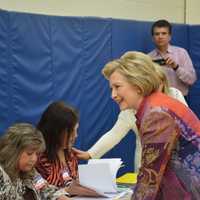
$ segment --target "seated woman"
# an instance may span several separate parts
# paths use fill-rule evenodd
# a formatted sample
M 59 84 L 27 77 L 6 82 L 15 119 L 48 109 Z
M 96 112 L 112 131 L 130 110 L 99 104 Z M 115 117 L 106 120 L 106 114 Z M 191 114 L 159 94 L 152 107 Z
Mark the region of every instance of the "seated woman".
M 65 200 L 70 199 L 64 195 L 68 194 L 63 190 L 58 190 L 58 188 L 54 186 L 50 186 L 45 180 L 41 178 L 34 168 L 37 161 L 38 153 L 44 149 L 45 145 L 44 140 L 41 133 L 30 124 L 24 123 L 19 123 L 10 127 L 5 134 L 1 137 L 0 142 L 0 199 L 13 200 L 43 200 L 47 199 L 58 200 Z M 39 180 L 40 182 L 35 181 Z
M 41 175 L 51 184 L 55 185 L 59 187 L 63 187 L 72 181 L 72 179 L 76 180 L 78 177 L 78 162 L 76 157 L 71 150 L 71 148 L 77 136 L 78 120 L 78 115 L 76 111 L 71 107 L 64 104 L 64 102 L 54 102 L 47 107 L 47 108 L 43 113 L 37 127 L 42 133 L 44 137 L 46 145 L 46 150 L 39 156 L 36 168 Z
M 41 154 L 39 156 L 36 168 L 43 178 L 47 180 L 51 184 L 60 187 L 65 187 L 66 191 L 71 195 L 88 196 L 99 196 L 96 192 L 91 189 L 81 186 L 78 181 L 78 162 L 76 157 L 71 150 L 77 136 L 77 130 L 79 125 L 78 120 L 79 120 L 77 112 L 75 109 L 67 105 L 61 101 L 51 103 L 43 113 L 39 122 L 37 126 L 42 133 L 46 144 L 46 150 Z

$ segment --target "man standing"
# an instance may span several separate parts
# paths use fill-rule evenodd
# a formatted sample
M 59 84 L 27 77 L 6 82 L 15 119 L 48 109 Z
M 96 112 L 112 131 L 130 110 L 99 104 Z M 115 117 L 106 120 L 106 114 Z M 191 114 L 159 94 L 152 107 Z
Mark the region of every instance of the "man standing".
M 164 20 L 157 20 L 152 26 L 151 31 L 152 37 L 156 47 L 156 49 L 149 53 L 153 60 L 161 65 L 163 65 L 163 67 L 166 73 L 170 86 L 174 87 L 178 89 L 182 92 L 184 96 L 187 96 L 189 88 L 196 80 L 196 73 L 191 60 L 186 50 L 182 48 L 170 45 L 171 36 L 172 28 L 171 24 L 168 21 Z

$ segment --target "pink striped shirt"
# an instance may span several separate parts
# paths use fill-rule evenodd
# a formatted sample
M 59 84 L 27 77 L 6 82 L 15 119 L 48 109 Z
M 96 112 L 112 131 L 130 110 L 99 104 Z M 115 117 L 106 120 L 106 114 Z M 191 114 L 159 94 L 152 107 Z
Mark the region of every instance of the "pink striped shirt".
M 168 79 L 170 86 L 179 89 L 183 94 L 185 97 L 188 93 L 189 87 L 190 86 L 196 81 L 197 77 L 196 78 L 196 73 L 191 60 L 186 50 L 180 47 L 173 46 L 169 45 L 166 53 L 165 54 L 161 53 L 158 49 L 156 49 L 150 52 L 149 55 L 150 57 L 151 55 L 152 59 L 158 59 L 165 58 L 169 57 L 175 61 L 179 66 L 177 70 L 173 70 L 173 69 L 167 66 L 162 66 L 164 69 Z

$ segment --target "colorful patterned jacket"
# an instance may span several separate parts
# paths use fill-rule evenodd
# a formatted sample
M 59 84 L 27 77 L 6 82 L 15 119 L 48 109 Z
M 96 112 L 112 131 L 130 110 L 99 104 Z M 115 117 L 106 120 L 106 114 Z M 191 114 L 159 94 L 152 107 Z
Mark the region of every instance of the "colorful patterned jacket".
M 156 92 L 144 99 L 136 115 L 142 146 L 142 164 L 138 175 L 138 179 L 134 193 L 131 200 L 170 200 L 174 199 L 179 200 L 195 200 L 200 199 L 200 121 L 188 107 L 176 100 L 162 93 Z

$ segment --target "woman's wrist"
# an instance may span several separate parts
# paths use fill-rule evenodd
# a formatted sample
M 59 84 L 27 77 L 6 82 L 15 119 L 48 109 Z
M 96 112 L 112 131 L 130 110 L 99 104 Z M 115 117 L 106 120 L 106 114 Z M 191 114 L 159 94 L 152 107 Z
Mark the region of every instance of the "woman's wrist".
M 87 152 L 88 154 L 88 159 L 91 159 L 92 158 L 89 152 Z
M 86 150 L 87 155 L 86 156 L 86 160 L 92 159 L 93 158 L 92 153 L 93 152 L 87 151 Z

